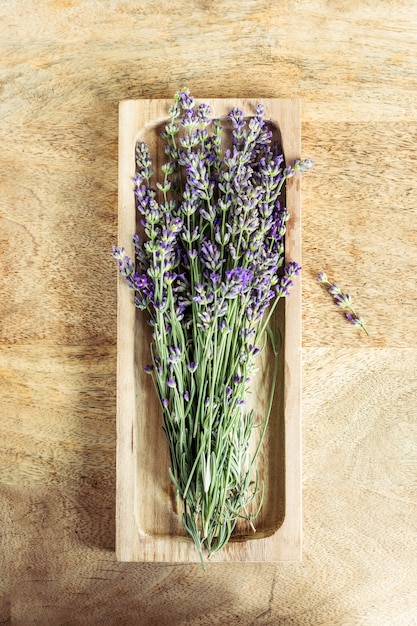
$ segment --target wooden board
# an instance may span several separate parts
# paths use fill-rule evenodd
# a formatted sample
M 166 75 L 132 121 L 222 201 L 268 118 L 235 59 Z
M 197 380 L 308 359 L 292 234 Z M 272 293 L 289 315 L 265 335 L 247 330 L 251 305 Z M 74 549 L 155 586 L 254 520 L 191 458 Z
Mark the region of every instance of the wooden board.
M 117 471 L 116 536 L 116 557 L 122 561 L 188 562 L 199 561 L 197 550 L 182 528 L 181 519 L 175 510 L 173 489 L 168 475 L 169 459 L 158 402 L 150 377 L 143 372 L 144 365 L 149 362 L 149 327 L 146 322 L 146 314 L 134 308 L 131 292 L 120 279 L 118 291 Z M 301 399 L 301 282 L 298 278 L 289 298 L 284 301 L 277 315 L 284 339 L 279 366 L 279 383 L 276 388 L 272 412 L 262 453 L 258 459 L 258 470 L 265 487 L 265 495 L 261 513 L 256 521 L 256 533 L 243 523 L 237 526 L 232 541 L 219 553 L 212 556 L 210 561 L 269 561 L 301 559 L 301 446 L 300 423 Z M 171 100 L 137 100 L 121 102 L 119 112 L 119 243 L 133 259 L 132 235 L 136 231 L 138 216 L 135 207 L 132 178 L 135 174 L 135 145 L 139 139 L 149 144 L 156 172 L 164 155 L 160 135 Z M 281 142 L 286 163 L 300 157 L 300 100 L 262 99 L 266 116 Z M 286 236 L 286 260 L 301 261 L 301 218 L 300 179 L 298 175 L 286 182 L 286 205 L 291 215 Z M 268 398 L 271 375 L 271 356 L 266 349 L 260 360 L 258 373 L 253 380 L 250 401 L 259 416 L 264 413 Z M 258 99 L 207 99 L 214 116 L 222 119 L 234 105 L 241 107 L 247 116 L 254 115 Z

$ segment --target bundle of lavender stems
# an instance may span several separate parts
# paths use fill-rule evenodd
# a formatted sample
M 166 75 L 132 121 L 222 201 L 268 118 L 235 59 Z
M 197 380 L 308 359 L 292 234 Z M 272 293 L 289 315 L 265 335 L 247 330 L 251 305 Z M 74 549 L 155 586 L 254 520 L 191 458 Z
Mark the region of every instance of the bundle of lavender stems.
M 312 169 L 312 160 L 305 159 L 286 166 L 280 145 L 273 141 L 272 132 L 264 118 L 264 107 L 259 103 L 254 116 L 246 118 L 240 109 L 232 108 L 226 121 L 212 118 L 209 105 L 197 104 L 188 89 L 176 92 L 162 136 L 166 157 L 160 181 L 155 182 L 149 146 L 139 141 L 136 147 L 136 174 L 134 188 L 143 232 L 133 236 L 136 259 L 130 260 L 123 247 L 112 249 L 121 273 L 134 293 L 135 306 L 146 312 L 152 329 L 151 362 L 145 368 L 153 378 L 162 411 L 162 422 L 169 448 L 171 465 L 169 472 L 177 496 L 182 504 L 182 523 L 196 546 L 204 567 L 204 551 L 209 555 L 222 549 L 229 540 L 239 519 L 245 518 L 252 527 L 262 500 L 262 490 L 253 467 L 263 437 L 252 455 L 249 444 L 255 424 L 254 412 L 245 408 L 248 386 L 256 368 L 256 357 L 264 345 L 272 314 L 279 300 L 289 295 L 293 280 L 301 269 L 295 261 L 285 265 L 284 237 L 289 214 L 280 200 L 285 181 L 294 175 Z M 262 430 L 264 434 L 268 418 L 262 415 Z M 260 501 L 248 508 L 256 498 Z

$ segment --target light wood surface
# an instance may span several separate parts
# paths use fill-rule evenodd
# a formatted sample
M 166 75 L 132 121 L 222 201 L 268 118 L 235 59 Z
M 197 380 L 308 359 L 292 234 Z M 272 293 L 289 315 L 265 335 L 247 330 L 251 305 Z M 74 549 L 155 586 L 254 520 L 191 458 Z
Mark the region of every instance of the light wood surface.
M 11 0 L 0 4 L 0 183 L 1 236 L 0 455 L 0 622 L 19 625 L 150 625 L 409 626 L 417 623 L 417 421 L 416 417 L 417 317 L 415 304 L 417 168 L 417 6 L 414 0 L 268 0 L 161 2 L 154 0 Z M 198 97 L 302 98 L 302 155 L 314 158 L 317 168 L 303 179 L 303 561 L 299 563 L 223 563 L 210 565 L 205 575 L 198 565 L 119 563 L 115 557 L 116 273 L 110 250 L 117 237 L 117 166 L 118 102 L 125 99 L 168 98 L 184 84 Z M 314 277 L 322 269 L 351 293 L 373 339 L 347 324 Z

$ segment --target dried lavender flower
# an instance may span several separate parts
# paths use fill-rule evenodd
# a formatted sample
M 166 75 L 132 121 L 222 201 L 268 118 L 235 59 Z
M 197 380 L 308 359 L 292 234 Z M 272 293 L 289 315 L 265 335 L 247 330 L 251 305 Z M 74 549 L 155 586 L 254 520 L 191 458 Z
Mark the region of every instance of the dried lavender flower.
M 246 517 L 253 528 L 252 515 L 245 508 L 259 496 L 258 482 L 251 477 L 255 457 L 248 457 L 249 441 L 254 424 L 254 414 L 245 410 L 246 389 L 272 315 L 280 299 L 289 295 L 291 287 L 301 269 L 295 261 L 285 265 L 284 241 L 289 215 L 281 200 L 286 179 L 312 169 L 312 160 L 306 159 L 286 164 L 280 145 L 272 141 L 272 132 L 264 118 L 264 107 L 260 103 L 249 120 L 239 108 L 230 110 L 231 144 L 223 151 L 223 126 L 220 120 L 212 119 L 208 104 L 197 104 L 187 88 L 176 92 L 162 136 L 165 143 L 166 162 L 161 167 L 161 179 L 153 184 L 154 172 L 148 146 L 140 141 L 136 147 L 136 171 L 134 191 L 144 237 L 134 234 L 135 260 L 129 259 L 123 248 L 114 248 L 113 254 L 118 264 L 120 273 L 134 292 L 136 306 L 147 311 L 153 332 L 152 363 L 144 369 L 152 375 L 161 404 L 163 421 L 171 457 L 170 476 L 183 505 L 183 524 L 195 543 L 203 564 L 203 548 L 210 554 L 222 549 L 229 539 L 239 518 Z
M 317 276 L 317 281 L 327 287 L 327 291 L 333 296 L 334 301 L 337 306 L 344 310 L 344 318 L 352 324 L 352 325 L 360 327 L 369 337 L 370 335 L 364 323 L 362 316 L 356 313 L 353 307 L 352 299 L 350 293 L 344 293 L 339 285 L 335 282 L 330 282 L 325 272 L 321 270 Z

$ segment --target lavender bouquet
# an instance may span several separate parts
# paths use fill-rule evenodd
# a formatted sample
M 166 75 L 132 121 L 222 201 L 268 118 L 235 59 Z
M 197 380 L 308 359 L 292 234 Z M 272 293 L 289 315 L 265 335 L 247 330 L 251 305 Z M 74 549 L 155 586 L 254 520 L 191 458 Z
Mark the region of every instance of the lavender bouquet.
M 287 295 L 300 268 L 294 261 L 284 267 L 284 238 L 289 214 L 280 201 L 284 183 L 296 173 L 311 170 L 312 162 L 308 159 L 285 166 L 280 146 L 272 141 L 272 133 L 264 119 L 264 107 L 258 104 L 255 116 L 245 120 L 243 112 L 235 107 L 230 111 L 227 122 L 231 129 L 225 133 L 225 123 L 211 117 L 208 105 L 195 103 L 187 89 L 176 93 L 163 134 L 166 158 L 160 181 L 155 182 L 148 146 L 140 141 L 136 148 L 136 176 L 134 180 L 137 207 L 141 214 L 142 233 L 133 235 L 136 260 L 128 259 L 123 248 L 114 248 L 113 256 L 117 259 L 120 273 L 134 292 L 135 306 L 147 312 L 152 329 L 151 362 L 145 368 L 153 378 L 161 409 L 171 459 L 170 476 L 182 508 L 182 524 L 195 543 L 204 567 L 204 549 L 209 555 L 220 550 L 230 538 L 238 519 L 245 518 L 251 526 L 262 502 L 262 488 L 253 467 L 267 426 L 268 415 L 262 416 L 261 435 L 252 455 L 249 444 L 255 424 L 255 413 L 244 408 L 248 384 L 255 371 L 257 355 L 264 346 L 268 330 L 277 353 L 277 339 L 269 329 L 270 320 L 278 301 Z M 227 133 L 231 144 L 225 146 Z

